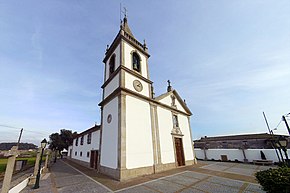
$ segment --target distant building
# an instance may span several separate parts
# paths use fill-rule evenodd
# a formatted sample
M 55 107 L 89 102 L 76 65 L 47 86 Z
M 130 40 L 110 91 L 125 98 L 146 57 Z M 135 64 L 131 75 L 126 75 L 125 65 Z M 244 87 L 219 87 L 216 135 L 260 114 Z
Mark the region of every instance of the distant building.
M 260 134 L 253 134 L 237 135 L 221 136 L 213 137 L 209 137 L 205 136 L 198 140 L 194 140 L 194 147 L 204 149 L 202 148 L 211 149 L 242 149 L 240 148 L 249 149 L 273 149 L 272 142 L 270 141 L 276 140 L 282 135 L 271 135 L 266 133 L 262 133 Z M 288 148 L 290 145 L 290 143 L 288 143 Z M 288 138 L 290 137 L 286 136 L 284 136 Z
M 233 135 L 229 136 L 207 137 L 206 136 L 194 141 L 195 153 L 197 159 L 206 160 L 232 161 L 249 162 L 258 162 L 254 160 L 259 160 L 263 159 L 262 154 L 269 162 L 267 163 L 280 162 L 282 157 L 285 159 L 285 153 L 281 149 L 277 149 L 275 145 L 277 141 L 282 135 L 272 135 L 265 133 L 259 134 Z M 289 136 L 282 136 L 285 138 L 289 141 Z M 289 142 L 288 145 L 289 148 Z

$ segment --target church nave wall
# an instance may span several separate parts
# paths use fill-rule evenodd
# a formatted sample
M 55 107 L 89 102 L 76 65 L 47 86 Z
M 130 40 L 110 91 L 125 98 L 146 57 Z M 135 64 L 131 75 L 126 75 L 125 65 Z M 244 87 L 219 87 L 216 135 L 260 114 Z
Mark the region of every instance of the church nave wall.
M 116 97 L 104 106 L 103 112 L 102 129 L 102 135 L 101 154 L 101 158 L 100 162 L 102 166 L 105 166 L 113 169 L 117 168 L 118 152 L 118 102 L 118 98 Z M 111 120 L 109 122 L 109 116 L 111 116 Z
M 126 98 L 126 165 L 127 169 L 149 166 L 153 166 L 153 155 L 152 138 L 151 130 L 150 107 L 148 103 L 127 95 Z

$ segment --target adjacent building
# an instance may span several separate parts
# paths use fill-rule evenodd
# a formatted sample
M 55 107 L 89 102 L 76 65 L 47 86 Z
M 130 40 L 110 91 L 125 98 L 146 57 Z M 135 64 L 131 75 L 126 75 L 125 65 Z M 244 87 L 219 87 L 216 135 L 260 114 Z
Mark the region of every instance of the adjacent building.
M 100 140 L 100 125 L 96 125 L 84 131 L 79 134 L 73 139 L 73 143 L 68 149 L 68 157 L 73 160 L 85 166 L 97 169 L 98 161 L 99 144 Z

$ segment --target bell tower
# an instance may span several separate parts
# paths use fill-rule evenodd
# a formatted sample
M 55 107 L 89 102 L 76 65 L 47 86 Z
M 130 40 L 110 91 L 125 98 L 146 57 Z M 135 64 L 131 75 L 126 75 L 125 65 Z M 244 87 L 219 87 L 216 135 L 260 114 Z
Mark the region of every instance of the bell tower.
M 101 135 L 100 142 L 99 171 L 116 179 L 121 180 L 129 178 L 133 173 L 136 175 L 141 174 L 152 173 L 153 157 L 153 151 L 151 127 L 152 122 L 151 120 L 150 101 L 152 101 L 152 82 L 149 78 L 148 59 L 150 56 L 145 41 L 141 43 L 135 38 L 129 27 L 126 15 L 121 23 L 120 29 L 112 44 L 107 47 L 106 53 L 103 61 L 105 65 L 103 91 L 103 96 L 99 106 L 101 106 Z

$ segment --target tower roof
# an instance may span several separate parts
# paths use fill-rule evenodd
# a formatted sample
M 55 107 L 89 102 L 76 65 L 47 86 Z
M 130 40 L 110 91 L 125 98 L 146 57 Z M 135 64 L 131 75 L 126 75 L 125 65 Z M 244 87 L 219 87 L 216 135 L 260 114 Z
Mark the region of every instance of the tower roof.
M 133 33 L 131 31 L 127 21 L 127 18 L 126 15 L 121 23 L 121 27 L 120 25 L 121 31 L 122 29 L 131 36 L 134 37 Z
M 134 36 L 128 24 L 127 18 L 126 15 L 121 23 L 119 32 L 115 38 L 110 46 L 107 46 L 105 57 L 103 61 L 105 64 L 107 60 L 117 46 L 118 44 L 121 40 L 122 39 L 124 40 L 133 46 L 148 57 L 150 57 L 147 46 L 145 41 L 145 39 L 143 44 L 138 41 Z

